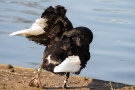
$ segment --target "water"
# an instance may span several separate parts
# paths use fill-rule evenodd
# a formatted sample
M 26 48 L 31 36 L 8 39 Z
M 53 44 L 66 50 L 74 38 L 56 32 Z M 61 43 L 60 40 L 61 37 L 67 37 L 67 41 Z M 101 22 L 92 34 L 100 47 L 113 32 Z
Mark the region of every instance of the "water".
M 40 17 L 45 8 L 51 5 L 54 6 L 59 4 L 64 6 L 68 9 L 67 16 L 71 21 L 73 23 L 74 27 L 79 26 L 85 26 L 91 29 L 94 34 L 94 38 L 92 44 L 90 45 L 91 57 L 90 61 L 88 62 L 87 66 L 80 75 L 99 79 L 103 80 L 107 80 L 124 83 L 135 85 L 135 54 L 134 56 L 135 50 L 135 40 L 134 42 L 135 36 L 135 4 L 134 6 L 135 1 L 133 0 L 92 0 L 94 1 L 86 0 L 66 0 L 68 1 L 60 0 L 25 0 L 21 1 L 17 0 L 0 0 L 0 63 L 20 66 L 34 68 L 38 68 L 42 60 L 42 54 L 45 47 L 41 45 L 38 45 L 33 42 L 28 41 L 26 38 L 17 36 L 9 37 L 8 35 L 12 32 L 30 27 L 35 20 Z

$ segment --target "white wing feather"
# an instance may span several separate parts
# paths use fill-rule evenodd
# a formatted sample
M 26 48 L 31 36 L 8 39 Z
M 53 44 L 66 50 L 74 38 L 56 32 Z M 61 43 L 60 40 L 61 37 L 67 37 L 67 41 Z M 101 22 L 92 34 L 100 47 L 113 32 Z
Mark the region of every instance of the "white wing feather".
M 34 24 L 28 29 L 26 29 L 14 32 L 9 35 L 9 36 L 18 35 L 26 36 L 27 37 L 28 36 L 35 35 L 35 36 L 45 33 L 44 28 L 48 26 L 46 22 L 47 22 L 47 19 L 41 18 L 39 19 L 38 19 L 34 22 L 36 23 L 32 23 Z

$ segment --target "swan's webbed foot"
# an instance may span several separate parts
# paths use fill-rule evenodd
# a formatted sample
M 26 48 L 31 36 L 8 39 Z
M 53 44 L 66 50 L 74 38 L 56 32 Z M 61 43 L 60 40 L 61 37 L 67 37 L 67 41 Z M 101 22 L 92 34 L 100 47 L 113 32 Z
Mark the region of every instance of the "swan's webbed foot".
M 42 86 L 39 75 L 41 73 L 39 73 L 30 81 L 29 86 L 42 88 Z
M 40 79 L 40 74 L 42 71 L 42 66 L 43 62 L 38 70 L 38 72 L 36 76 L 30 81 L 29 86 L 35 87 L 42 88 L 42 85 Z

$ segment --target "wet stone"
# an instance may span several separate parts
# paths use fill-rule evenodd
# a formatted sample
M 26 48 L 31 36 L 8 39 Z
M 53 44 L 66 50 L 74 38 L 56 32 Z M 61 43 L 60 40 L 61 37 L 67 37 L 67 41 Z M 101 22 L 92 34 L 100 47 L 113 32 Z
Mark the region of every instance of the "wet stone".
M 10 69 L 9 71 L 11 72 L 15 72 L 14 69 Z
M 3 86 L 6 86 L 6 84 L 3 84 Z
M 88 77 L 84 77 L 84 81 L 88 80 L 89 78 Z
M 18 83 L 22 83 L 22 81 L 18 81 Z
M 9 69 L 13 68 L 13 66 L 9 64 L 8 65 L 7 63 L 6 68 Z
M 3 87 L 3 89 L 6 89 L 6 87 Z

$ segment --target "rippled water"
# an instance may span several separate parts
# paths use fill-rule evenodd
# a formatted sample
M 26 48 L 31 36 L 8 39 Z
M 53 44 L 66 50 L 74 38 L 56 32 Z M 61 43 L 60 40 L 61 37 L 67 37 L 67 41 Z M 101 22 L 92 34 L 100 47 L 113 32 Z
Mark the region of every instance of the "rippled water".
M 9 37 L 8 35 L 12 32 L 26 28 L 30 27 L 35 20 L 40 17 L 45 8 L 51 5 L 54 6 L 59 4 L 64 6 L 68 9 L 67 16 L 71 21 L 73 23 L 74 27 L 79 26 L 85 26 L 89 28 L 93 31 L 94 35 L 94 39 L 91 45 L 90 52 L 91 50 L 91 58 L 87 65 L 87 67 L 82 71 L 81 76 L 86 76 L 103 80 L 108 80 L 113 81 L 135 85 L 135 48 L 135 4 L 134 6 L 135 0 L 92 0 L 94 1 L 86 0 L 66 0 L 68 1 L 60 0 L 25 0 L 21 1 L 17 0 L 0 0 L 0 63 L 16 65 L 21 66 L 34 68 L 38 68 L 42 60 L 42 53 L 45 47 L 44 46 L 38 45 L 33 42 L 29 42 L 26 38 L 17 36 Z

